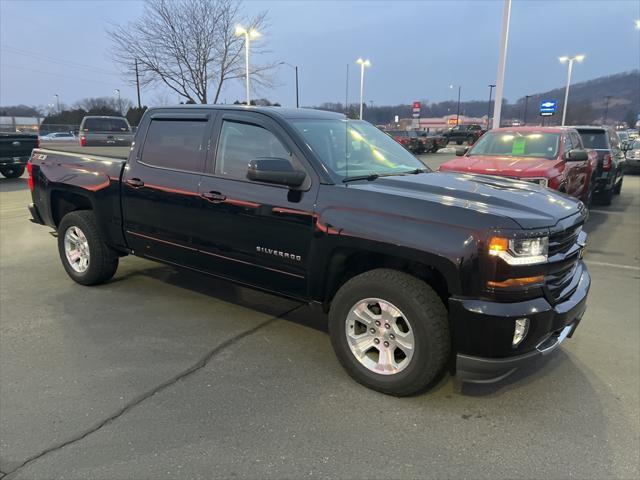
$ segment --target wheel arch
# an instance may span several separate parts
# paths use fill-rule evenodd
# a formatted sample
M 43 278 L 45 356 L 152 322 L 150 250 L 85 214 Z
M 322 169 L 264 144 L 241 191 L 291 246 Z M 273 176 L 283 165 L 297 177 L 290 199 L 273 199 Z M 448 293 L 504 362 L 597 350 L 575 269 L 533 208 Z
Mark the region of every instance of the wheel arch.
M 50 194 L 50 200 L 51 218 L 55 226 L 58 227 L 63 217 L 70 212 L 80 210 L 93 210 L 94 208 L 93 202 L 89 196 L 78 191 L 65 189 L 53 189 Z
M 347 281 L 358 275 L 375 269 L 386 268 L 402 271 L 422 280 L 433 288 L 438 294 L 447 307 L 448 299 L 459 287 L 455 274 L 456 270 L 454 265 L 442 257 L 430 254 L 422 254 L 417 257 L 406 252 L 402 254 L 394 254 L 379 252 L 372 250 L 340 249 L 334 251 L 326 265 L 324 288 L 322 299 L 323 310 L 328 311 L 335 294 Z

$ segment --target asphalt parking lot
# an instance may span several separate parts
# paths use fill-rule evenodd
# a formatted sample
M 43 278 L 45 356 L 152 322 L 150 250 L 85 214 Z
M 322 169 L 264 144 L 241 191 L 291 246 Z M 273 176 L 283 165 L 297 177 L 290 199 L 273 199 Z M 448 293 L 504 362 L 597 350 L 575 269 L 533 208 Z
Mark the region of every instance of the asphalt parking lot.
M 133 257 L 123 258 L 114 280 L 103 286 L 87 288 L 72 283 L 60 264 L 55 241 L 46 228 L 29 222 L 26 207 L 30 197 L 25 178 L 0 182 L 0 477 L 34 479 L 67 478 L 359 478 L 640 478 L 640 176 L 629 175 L 611 207 L 594 206 L 586 229 L 590 234 L 586 259 L 593 280 L 587 312 L 575 334 L 557 353 L 495 385 L 466 385 L 447 375 L 434 389 L 420 396 L 400 399 L 373 392 L 353 382 L 341 368 L 331 349 L 323 315 L 307 306 Z M 450 152 L 423 157 L 430 167 L 452 157 Z

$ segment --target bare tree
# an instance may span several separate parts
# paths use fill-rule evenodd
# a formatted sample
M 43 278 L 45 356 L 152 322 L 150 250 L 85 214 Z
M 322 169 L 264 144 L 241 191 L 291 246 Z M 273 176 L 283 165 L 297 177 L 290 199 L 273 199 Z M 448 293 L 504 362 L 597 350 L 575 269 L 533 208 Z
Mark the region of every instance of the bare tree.
M 189 101 L 195 103 L 217 103 L 223 84 L 227 81 L 245 77 L 243 50 L 245 37 L 234 35 L 237 23 L 263 32 L 267 26 L 266 11 L 253 18 L 248 18 L 241 13 L 241 3 L 230 0 L 147 0 L 143 16 L 138 20 L 122 25 L 115 25 L 107 31 L 113 43 L 113 59 L 130 78 L 135 78 L 136 61 L 142 85 L 164 85 Z M 274 84 L 270 73 L 278 63 L 259 65 L 252 62 L 251 77 L 254 85 L 266 87 Z M 260 48 L 256 49 L 252 46 L 252 55 L 264 53 Z
M 115 97 L 88 97 L 90 98 L 85 98 L 75 103 L 75 108 L 80 108 L 88 112 L 111 111 L 119 112 L 121 107 L 124 114 L 133 106 L 131 100 L 122 97 L 119 102 Z

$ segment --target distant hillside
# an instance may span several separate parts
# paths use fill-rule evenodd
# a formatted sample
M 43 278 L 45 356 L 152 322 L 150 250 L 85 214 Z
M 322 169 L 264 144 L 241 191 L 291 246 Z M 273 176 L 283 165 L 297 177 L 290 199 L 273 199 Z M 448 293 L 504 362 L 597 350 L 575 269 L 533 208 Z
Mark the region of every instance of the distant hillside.
M 635 124 L 636 116 L 640 111 L 640 70 L 632 71 L 598 78 L 584 82 L 572 84 L 570 92 L 570 106 L 567 117 L 567 123 L 580 124 L 601 123 L 604 118 L 606 103 L 606 96 L 610 96 L 606 123 L 624 122 Z M 372 107 L 365 104 L 365 119 L 375 124 L 390 124 L 396 114 L 401 118 L 411 118 L 411 105 L 379 106 Z M 527 110 L 527 122 L 532 123 L 539 121 L 538 111 L 540 99 L 554 99 L 558 101 L 558 112 L 562 111 L 564 96 L 564 86 L 548 91 L 530 95 Z M 440 117 L 455 113 L 457 106 L 455 101 L 449 101 L 425 104 L 424 100 L 421 112 L 422 117 Z M 473 117 L 487 116 L 488 100 L 461 102 L 460 112 Z M 522 120 L 524 115 L 524 96 L 513 103 L 504 102 L 502 118 L 506 121 L 513 119 Z M 344 105 L 340 103 L 325 103 L 315 108 L 344 112 Z M 561 115 L 557 115 L 551 118 L 550 124 L 560 123 Z M 357 110 L 352 106 L 353 113 Z
M 569 119 L 578 116 L 580 121 L 585 123 L 600 122 L 604 119 L 606 107 L 606 96 L 610 96 L 607 117 L 608 121 L 625 121 L 635 123 L 636 116 L 640 111 L 640 70 L 632 71 L 598 78 L 584 82 L 572 84 L 570 90 L 570 107 L 568 111 Z M 561 87 L 534 95 L 530 98 L 529 109 L 534 99 L 533 109 L 537 108 L 539 99 L 558 99 L 560 109 L 563 104 L 565 89 Z M 520 105 L 524 104 L 524 98 L 519 98 L 515 105 Z

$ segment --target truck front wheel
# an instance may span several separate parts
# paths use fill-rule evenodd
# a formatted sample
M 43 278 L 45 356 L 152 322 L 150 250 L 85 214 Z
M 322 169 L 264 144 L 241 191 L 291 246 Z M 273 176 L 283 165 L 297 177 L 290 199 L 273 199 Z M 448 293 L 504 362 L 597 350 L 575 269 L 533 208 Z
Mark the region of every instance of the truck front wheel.
M 450 355 L 450 336 L 446 309 L 440 298 L 432 288 L 417 278 L 403 272 L 389 269 L 376 269 L 354 277 L 344 284 L 336 294 L 329 313 L 329 328 L 332 344 L 339 360 L 348 373 L 361 384 L 384 393 L 399 396 L 413 395 L 424 391 L 442 374 Z
M 99 232 L 93 212 L 89 210 L 72 211 L 64 216 L 58 227 L 58 246 L 60 258 L 67 273 L 73 280 L 82 285 L 95 285 L 103 283 L 112 278 L 118 268 L 118 256 L 111 252 L 105 244 Z

